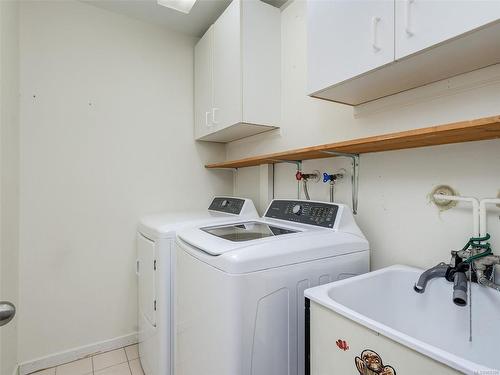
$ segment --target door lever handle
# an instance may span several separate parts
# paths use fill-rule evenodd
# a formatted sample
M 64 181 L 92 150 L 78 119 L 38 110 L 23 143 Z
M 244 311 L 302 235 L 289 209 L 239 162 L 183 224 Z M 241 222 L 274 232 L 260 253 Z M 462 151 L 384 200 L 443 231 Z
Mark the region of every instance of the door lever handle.
M 15 306 L 10 302 L 6 301 L 0 301 L 0 327 L 5 325 L 9 323 L 14 317 L 16 312 Z

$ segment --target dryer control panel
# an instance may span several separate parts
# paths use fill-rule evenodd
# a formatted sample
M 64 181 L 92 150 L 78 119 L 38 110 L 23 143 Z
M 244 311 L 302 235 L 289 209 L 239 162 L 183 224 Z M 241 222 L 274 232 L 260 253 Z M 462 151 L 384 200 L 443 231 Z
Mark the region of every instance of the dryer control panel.
M 287 200 L 274 200 L 266 212 L 265 217 L 313 225 L 329 228 L 333 228 L 338 212 L 338 206 L 334 204 L 307 201 Z
M 211 203 L 208 209 L 213 211 L 217 211 L 237 215 L 241 213 L 245 200 L 243 199 L 228 197 L 215 197 Z

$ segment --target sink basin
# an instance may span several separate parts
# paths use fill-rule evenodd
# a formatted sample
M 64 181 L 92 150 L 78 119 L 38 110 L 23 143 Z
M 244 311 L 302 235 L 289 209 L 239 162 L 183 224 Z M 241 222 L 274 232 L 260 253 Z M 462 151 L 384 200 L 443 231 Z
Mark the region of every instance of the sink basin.
M 452 285 L 443 278 L 431 280 L 424 294 L 419 294 L 413 291 L 413 286 L 423 270 L 411 267 L 397 265 L 366 274 L 305 290 L 305 296 L 315 303 L 332 312 L 350 320 L 450 368 L 466 374 L 500 374 L 500 357 L 499 352 L 500 332 L 500 295 L 497 291 L 474 284 L 472 286 L 472 342 L 469 341 L 469 308 L 456 306 L 452 301 Z M 315 315 L 311 312 L 311 327 Z

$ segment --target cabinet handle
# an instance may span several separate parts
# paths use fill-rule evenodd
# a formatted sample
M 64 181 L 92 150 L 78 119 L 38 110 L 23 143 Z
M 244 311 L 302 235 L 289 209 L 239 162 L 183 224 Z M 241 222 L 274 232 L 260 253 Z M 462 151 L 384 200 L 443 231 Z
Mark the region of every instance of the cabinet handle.
M 412 4 L 413 4 L 415 0 L 406 0 L 406 20 L 405 31 L 408 37 L 412 37 L 414 34 L 410 27 L 411 21 L 411 12 Z
M 212 113 L 212 120 L 214 124 L 218 124 L 218 121 L 216 121 L 216 112 L 220 109 L 218 108 L 213 108 Z
M 381 49 L 377 42 L 378 40 L 378 25 L 381 20 L 381 18 L 379 17 L 372 17 L 372 46 L 374 51 L 377 52 L 381 50 Z
M 208 118 L 210 113 L 208 110 L 205 114 L 205 124 L 207 128 L 209 125 L 209 120 Z

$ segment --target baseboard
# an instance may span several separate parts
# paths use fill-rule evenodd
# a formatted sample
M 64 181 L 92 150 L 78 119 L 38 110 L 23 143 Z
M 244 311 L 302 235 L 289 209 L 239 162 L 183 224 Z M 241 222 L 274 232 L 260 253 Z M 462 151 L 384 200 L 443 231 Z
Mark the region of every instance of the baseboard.
M 53 367 L 87 357 L 103 352 L 120 348 L 125 346 L 134 344 L 138 342 L 138 335 L 136 332 L 131 334 L 95 343 L 80 347 L 57 353 L 44 357 L 25 362 L 19 365 L 19 375 L 26 375 L 33 372 Z

